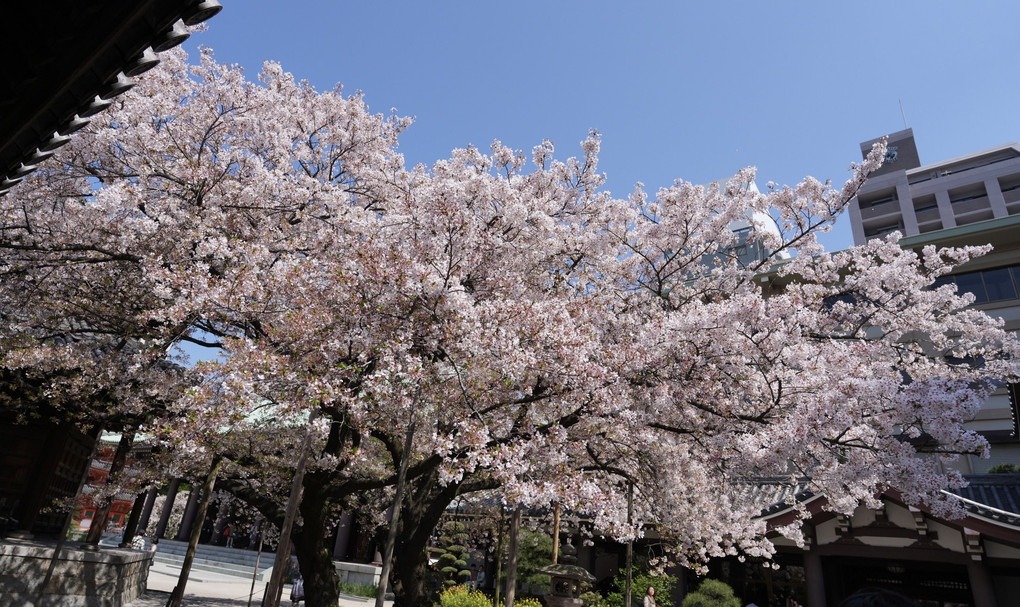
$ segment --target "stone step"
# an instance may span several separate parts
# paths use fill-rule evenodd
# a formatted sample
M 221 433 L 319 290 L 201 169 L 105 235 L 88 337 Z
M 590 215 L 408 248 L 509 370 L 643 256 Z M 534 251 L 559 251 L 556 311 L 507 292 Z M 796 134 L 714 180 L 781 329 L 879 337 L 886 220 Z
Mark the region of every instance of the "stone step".
M 191 565 L 193 569 L 223 574 L 238 577 L 251 578 L 255 569 L 255 560 L 240 562 L 223 560 L 219 554 L 204 554 L 197 550 Z M 154 557 L 154 562 L 160 563 L 178 569 L 183 565 L 185 554 L 174 551 L 157 551 Z M 264 579 L 267 571 L 271 570 L 274 555 L 264 553 L 258 564 L 258 579 Z
M 259 558 L 257 551 L 204 545 L 199 545 L 196 549 L 196 558 L 203 558 L 223 562 L 254 567 L 255 561 L 259 559 L 260 565 L 267 562 L 271 564 L 276 554 L 264 550 Z M 159 542 L 157 549 L 157 554 L 175 554 L 183 557 L 187 550 L 187 543 L 164 539 Z
M 196 547 L 196 551 L 192 564 L 192 569 L 205 572 L 242 578 L 251 579 L 257 558 L 259 571 L 257 579 L 265 581 L 270 575 L 275 556 L 273 552 L 263 551 L 260 558 L 255 551 L 200 544 Z M 182 567 L 187 550 L 188 543 L 164 538 L 160 540 L 153 558 L 153 563 L 159 563 L 178 570 Z M 105 547 L 114 547 L 120 543 L 122 536 L 118 534 L 106 534 L 99 543 Z M 141 549 L 148 550 L 151 545 L 148 538 L 142 538 Z
M 196 558 L 192 563 L 192 571 L 202 571 L 227 576 L 251 579 L 254 574 L 254 568 Z M 154 562 L 179 571 L 183 564 L 183 558 L 175 555 L 156 555 Z M 271 570 L 272 560 L 265 568 L 260 564 L 256 579 L 263 580 L 268 579 L 268 574 Z
M 193 560 L 194 563 L 202 563 L 212 565 L 219 565 L 226 569 L 232 569 L 250 571 L 255 568 L 255 563 L 239 563 L 219 560 L 214 558 L 209 558 L 200 554 L 196 554 Z M 173 563 L 183 563 L 185 555 L 170 554 L 157 552 L 154 558 L 154 562 Z M 261 559 L 257 565 L 260 570 L 272 567 L 273 559 Z

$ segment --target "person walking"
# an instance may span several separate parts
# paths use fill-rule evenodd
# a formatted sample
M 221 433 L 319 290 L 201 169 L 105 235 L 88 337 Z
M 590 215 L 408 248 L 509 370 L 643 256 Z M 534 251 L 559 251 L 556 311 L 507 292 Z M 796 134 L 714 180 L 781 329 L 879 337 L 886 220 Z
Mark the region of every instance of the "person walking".
M 293 581 L 290 598 L 294 607 L 297 607 L 298 605 L 304 598 L 303 578 L 299 575 Z
M 643 602 L 643 607 L 656 607 L 655 596 L 655 587 L 649 586 L 644 597 Z

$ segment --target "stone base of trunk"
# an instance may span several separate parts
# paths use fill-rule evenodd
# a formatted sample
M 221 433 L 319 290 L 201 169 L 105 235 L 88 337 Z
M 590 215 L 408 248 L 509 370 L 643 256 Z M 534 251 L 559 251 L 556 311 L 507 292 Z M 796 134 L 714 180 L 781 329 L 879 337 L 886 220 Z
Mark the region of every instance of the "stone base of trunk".
M 79 544 L 69 544 L 62 548 L 52 575 L 44 591 L 42 603 L 35 607 L 121 607 L 142 595 L 145 591 L 151 554 L 137 550 L 105 547 L 98 551 L 84 551 Z M 0 542 L 0 607 L 20 607 L 34 605 L 51 563 L 56 542 L 7 540 Z
M 334 561 L 339 578 L 341 583 L 356 584 L 368 584 L 378 586 L 382 568 L 374 565 Z

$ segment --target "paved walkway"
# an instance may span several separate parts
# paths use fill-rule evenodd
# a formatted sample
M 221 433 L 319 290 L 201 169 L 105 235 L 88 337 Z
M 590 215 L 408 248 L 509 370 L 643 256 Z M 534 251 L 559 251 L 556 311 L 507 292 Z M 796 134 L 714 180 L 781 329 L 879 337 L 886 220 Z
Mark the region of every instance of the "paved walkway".
M 260 607 L 266 583 L 256 581 L 252 593 L 252 581 L 234 577 L 199 571 L 191 571 L 182 603 L 185 607 L 247 607 L 249 603 L 253 607 Z M 178 579 L 180 570 L 157 562 L 149 571 L 147 590 L 143 596 L 128 604 L 124 607 L 164 607 Z M 342 595 L 339 602 L 341 607 L 371 607 L 375 601 Z M 290 606 L 290 585 L 284 587 L 281 603 L 281 607 Z M 386 601 L 388 607 L 392 605 L 392 601 Z

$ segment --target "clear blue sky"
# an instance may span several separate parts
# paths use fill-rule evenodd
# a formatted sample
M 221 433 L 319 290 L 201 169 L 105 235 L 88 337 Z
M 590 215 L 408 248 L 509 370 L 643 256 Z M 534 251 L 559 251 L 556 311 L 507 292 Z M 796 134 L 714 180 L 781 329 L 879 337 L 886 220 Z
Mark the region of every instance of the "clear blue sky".
M 271 59 L 322 91 L 341 82 L 348 94 L 362 89 L 372 110 L 414 116 L 416 121 L 399 144 L 409 163 L 431 162 L 468 143 L 486 149 L 494 138 L 527 151 L 546 137 L 556 143 L 558 156 L 576 155 L 589 127 L 603 132 L 602 166 L 614 195 L 626 196 L 638 180 L 652 190 L 681 178 L 701 184 L 731 175 L 744 166 L 758 166 L 758 182 L 792 183 L 807 175 L 842 183 L 849 163 L 860 159 L 859 142 L 904 128 L 900 99 L 917 140 L 922 162 L 930 163 L 1020 139 L 1020 51 L 1017 46 L 1020 2 L 762 2 L 517 1 L 352 2 L 336 0 L 221 0 L 224 9 L 184 46 L 193 56 L 199 44 L 212 47 L 219 61 L 242 64 L 253 79 L 264 60 Z M 829 249 L 852 244 L 845 217 L 827 242 Z

